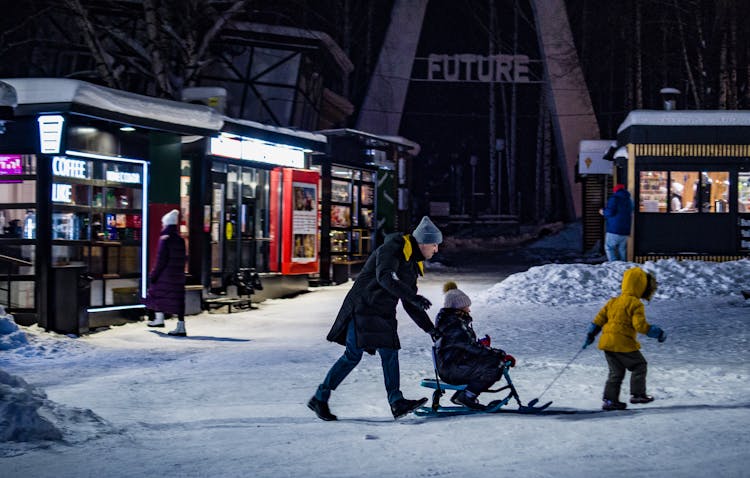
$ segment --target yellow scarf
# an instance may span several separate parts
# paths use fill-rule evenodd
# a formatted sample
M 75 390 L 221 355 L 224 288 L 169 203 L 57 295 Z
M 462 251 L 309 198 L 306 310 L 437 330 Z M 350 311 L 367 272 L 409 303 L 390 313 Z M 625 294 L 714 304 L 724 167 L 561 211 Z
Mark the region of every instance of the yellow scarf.
M 409 234 L 403 236 L 405 240 L 405 244 L 403 250 L 406 261 L 409 261 L 413 251 L 412 246 Z M 424 276 L 424 266 L 423 261 L 418 261 L 417 264 L 419 268 L 420 275 Z

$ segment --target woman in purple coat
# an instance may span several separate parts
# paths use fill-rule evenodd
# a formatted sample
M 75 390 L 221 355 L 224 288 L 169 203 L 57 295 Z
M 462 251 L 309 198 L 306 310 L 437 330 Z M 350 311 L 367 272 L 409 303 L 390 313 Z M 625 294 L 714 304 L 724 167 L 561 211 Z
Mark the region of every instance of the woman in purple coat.
M 164 327 L 164 320 L 165 314 L 177 315 L 178 321 L 176 329 L 169 332 L 169 335 L 186 336 L 184 317 L 185 301 L 185 275 L 184 270 L 186 258 L 186 249 L 184 240 L 179 234 L 177 226 L 179 213 L 176 209 L 162 216 L 162 224 L 164 228 L 161 233 L 157 255 L 156 264 L 150 275 L 150 285 L 145 302 L 150 320 L 147 325 L 151 327 Z

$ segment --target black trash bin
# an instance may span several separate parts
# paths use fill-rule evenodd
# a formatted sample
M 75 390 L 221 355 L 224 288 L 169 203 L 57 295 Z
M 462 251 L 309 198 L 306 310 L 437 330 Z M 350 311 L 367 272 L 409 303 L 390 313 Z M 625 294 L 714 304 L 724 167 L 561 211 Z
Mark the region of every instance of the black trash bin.
M 49 329 L 59 333 L 80 335 L 89 331 L 89 322 L 87 310 L 90 304 L 91 283 L 93 279 L 88 273 L 86 266 L 74 265 L 53 267 L 54 302 L 50 308 L 51 319 Z

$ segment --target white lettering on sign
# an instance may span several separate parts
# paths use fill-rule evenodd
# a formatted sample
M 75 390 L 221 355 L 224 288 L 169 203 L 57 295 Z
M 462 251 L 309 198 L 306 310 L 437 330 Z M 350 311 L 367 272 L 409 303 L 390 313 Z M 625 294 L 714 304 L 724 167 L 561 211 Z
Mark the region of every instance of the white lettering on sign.
M 301 149 L 277 144 L 268 143 L 250 138 L 238 137 L 233 137 L 223 134 L 218 137 L 211 138 L 210 145 L 210 154 L 225 157 L 261 162 L 280 166 L 298 168 L 303 168 L 305 163 L 305 151 Z
M 72 186 L 68 184 L 60 184 L 54 183 L 52 186 L 52 202 L 72 203 Z
M 87 161 L 85 161 L 72 159 L 64 157 L 53 157 L 52 169 L 53 175 L 60 176 L 77 178 L 88 179 Z
M 742 219 L 740 219 L 740 226 L 750 226 L 750 220 Z
M 529 74 L 529 57 L 525 55 L 505 55 L 501 54 L 488 56 L 484 56 L 473 54 L 457 54 L 453 55 L 443 54 L 430 54 L 427 60 L 427 81 L 488 82 L 526 83 L 530 82 Z
M 127 183 L 141 183 L 141 178 L 139 173 L 126 172 L 114 171 L 106 171 L 106 179 L 109 181 Z

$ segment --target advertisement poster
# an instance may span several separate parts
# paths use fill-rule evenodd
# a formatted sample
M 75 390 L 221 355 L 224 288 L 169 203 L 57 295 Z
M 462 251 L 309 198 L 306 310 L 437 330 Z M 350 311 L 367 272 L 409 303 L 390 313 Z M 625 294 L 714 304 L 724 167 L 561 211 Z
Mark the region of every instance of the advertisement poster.
M 292 262 L 307 262 L 317 260 L 316 240 L 317 232 L 317 185 L 309 183 L 293 182 L 293 200 L 292 223 L 293 244 L 292 251 Z

